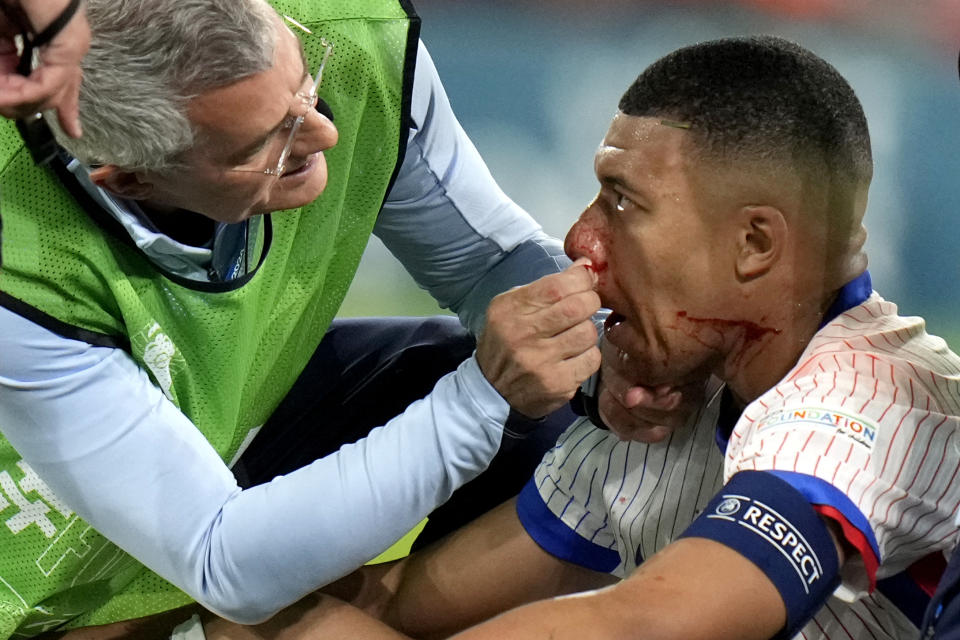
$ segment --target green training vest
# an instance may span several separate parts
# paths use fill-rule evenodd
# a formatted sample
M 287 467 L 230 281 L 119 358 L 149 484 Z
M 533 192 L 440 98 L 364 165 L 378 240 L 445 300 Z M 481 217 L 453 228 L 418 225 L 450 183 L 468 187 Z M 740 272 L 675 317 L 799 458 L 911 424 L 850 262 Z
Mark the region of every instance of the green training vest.
M 251 429 L 265 423 L 316 349 L 347 291 L 404 148 L 419 22 L 406 2 L 390 0 L 274 0 L 274 6 L 335 44 L 319 93 L 334 111 L 340 142 L 325 154 L 329 169 L 328 187 L 317 201 L 298 210 L 277 213 L 263 219 L 258 267 L 246 276 L 222 285 L 190 283 L 163 273 L 125 239 L 103 229 L 94 211 L 85 211 L 49 170 L 36 167 L 10 121 L 0 125 L 0 257 L 0 304 L 64 336 L 127 349 L 163 392 L 193 421 L 225 461 L 231 461 Z M 33 636 L 51 629 L 87 626 L 148 615 L 189 603 L 190 599 L 106 540 L 57 498 L 4 439 L 0 442 L 0 638 Z M 304 47 L 311 66 L 320 62 L 319 38 L 304 36 Z

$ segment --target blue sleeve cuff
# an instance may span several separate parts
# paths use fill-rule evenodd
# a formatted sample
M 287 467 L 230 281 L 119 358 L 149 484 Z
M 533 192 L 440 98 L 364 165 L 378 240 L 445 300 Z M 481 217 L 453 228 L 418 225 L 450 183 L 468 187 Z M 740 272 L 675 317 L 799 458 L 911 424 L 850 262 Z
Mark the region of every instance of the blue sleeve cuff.
M 517 499 L 517 514 L 524 528 L 531 537 L 539 546 L 552 555 L 562 560 L 593 570 L 606 573 L 613 571 L 620 563 L 620 556 L 615 550 L 600 546 L 584 538 L 570 528 L 546 506 L 532 478 L 524 487 Z

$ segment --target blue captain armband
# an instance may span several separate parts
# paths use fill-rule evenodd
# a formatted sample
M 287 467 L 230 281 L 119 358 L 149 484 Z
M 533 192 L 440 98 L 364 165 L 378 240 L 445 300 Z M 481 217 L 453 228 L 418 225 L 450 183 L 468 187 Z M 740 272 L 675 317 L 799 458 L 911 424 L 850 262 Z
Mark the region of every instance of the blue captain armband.
M 839 584 L 838 557 L 835 545 L 826 525 L 805 497 L 785 481 L 770 473 L 759 471 L 746 471 L 735 474 L 680 537 L 706 537 L 734 550 L 755 564 L 773 583 L 783 599 L 787 613 L 787 625 L 775 638 L 791 638 L 823 605 Z

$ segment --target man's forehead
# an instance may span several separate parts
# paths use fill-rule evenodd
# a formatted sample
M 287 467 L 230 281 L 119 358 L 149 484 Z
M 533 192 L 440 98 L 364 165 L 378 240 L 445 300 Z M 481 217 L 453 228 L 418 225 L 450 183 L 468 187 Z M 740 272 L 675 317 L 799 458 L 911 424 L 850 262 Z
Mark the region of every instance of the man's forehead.
M 598 171 L 635 168 L 642 168 L 646 171 L 658 172 L 681 166 L 686 160 L 686 144 L 689 138 L 688 125 L 678 120 L 647 116 L 632 116 L 619 112 L 614 118 L 596 154 L 595 163 Z
M 203 132 L 205 136 L 221 143 L 242 143 L 252 141 L 268 132 L 286 117 L 290 105 L 283 99 L 288 95 L 292 98 L 302 84 L 306 70 L 305 59 L 301 42 L 278 18 L 276 25 L 278 37 L 272 66 L 264 71 L 240 79 L 230 84 L 201 93 L 190 101 L 188 111 L 191 122 Z

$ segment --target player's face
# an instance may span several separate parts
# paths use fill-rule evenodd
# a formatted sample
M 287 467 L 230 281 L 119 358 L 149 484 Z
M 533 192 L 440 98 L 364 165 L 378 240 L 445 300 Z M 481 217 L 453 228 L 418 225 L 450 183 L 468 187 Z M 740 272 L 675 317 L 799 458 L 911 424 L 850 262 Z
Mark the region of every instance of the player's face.
M 302 111 L 303 101 L 296 95 L 311 88 L 310 70 L 306 68 L 299 40 L 277 19 L 278 43 L 273 67 L 232 84 L 200 94 L 190 102 L 189 116 L 199 134 L 197 145 L 186 154 L 187 167 L 163 175 L 151 174 L 147 178 L 155 187 L 148 200 L 153 204 L 192 210 L 222 222 L 235 222 L 260 214 L 301 206 L 315 200 L 327 185 L 327 168 L 323 152 L 337 142 L 337 130 L 331 122 L 312 108 L 306 110 L 306 116 L 298 131 L 287 164 L 287 172 L 279 177 L 237 167 L 269 167 L 276 163 L 290 131 L 284 125 L 295 111 Z
M 682 144 L 690 132 L 662 124 L 659 118 L 626 116 L 618 113 L 595 156 L 595 171 L 602 188 L 566 236 L 565 250 L 573 258 L 589 256 L 599 276 L 598 291 L 605 306 L 614 310 L 606 325 L 606 339 L 621 350 L 622 371 L 626 369 L 635 382 L 649 385 L 676 384 L 701 379 L 710 371 L 714 371 L 722 360 L 720 335 L 703 328 L 725 316 L 725 275 L 731 268 L 723 232 L 698 189 L 694 190 L 691 178 L 696 170 Z

